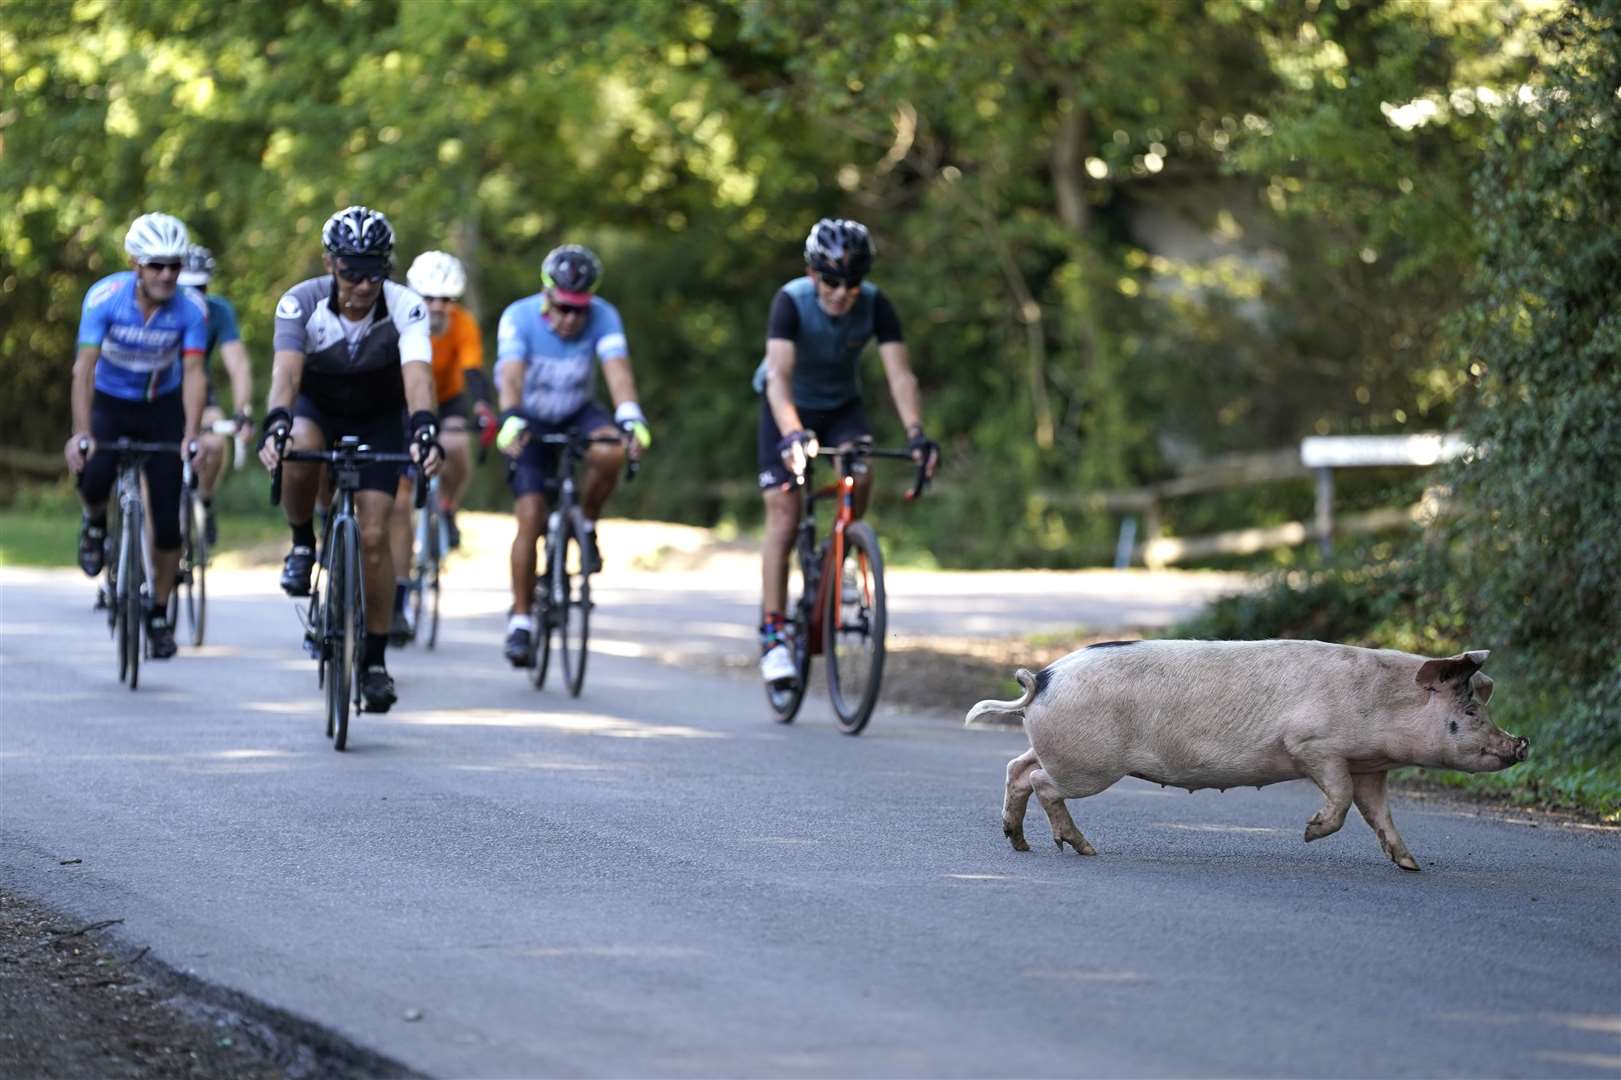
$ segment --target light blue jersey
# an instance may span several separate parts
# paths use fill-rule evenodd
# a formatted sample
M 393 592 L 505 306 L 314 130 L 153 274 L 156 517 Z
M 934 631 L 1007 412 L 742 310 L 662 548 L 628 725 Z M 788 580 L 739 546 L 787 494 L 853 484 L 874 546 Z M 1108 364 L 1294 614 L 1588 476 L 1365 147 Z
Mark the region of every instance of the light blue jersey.
M 174 296 L 145 318 L 136 303 L 136 272 L 124 271 L 110 275 L 93 285 L 85 297 L 78 336 L 79 347 L 99 347 L 94 389 L 125 400 L 148 401 L 178 391 L 182 380 L 181 352 L 203 353 L 208 343 L 207 307 L 202 294 L 189 287 L 178 287 Z
M 553 331 L 544 317 L 544 293 L 538 293 L 513 302 L 504 311 L 499 324 L 496 369 L 498 380 L 501 367 L 512 362 L 524 365 L 522 410 L 543 422 L 557 422 L 570 416 L 592 398 L 597 365 L 610 359 L 629 356 L 621 318 L 613 304 L 593 296 L 583 330 L 577 337 L 565 340 Z

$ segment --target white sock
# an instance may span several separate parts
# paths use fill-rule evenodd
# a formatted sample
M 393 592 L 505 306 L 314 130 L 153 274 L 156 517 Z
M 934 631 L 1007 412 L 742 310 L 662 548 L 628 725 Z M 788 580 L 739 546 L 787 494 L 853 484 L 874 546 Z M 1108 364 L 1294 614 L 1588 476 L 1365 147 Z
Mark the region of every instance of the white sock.
M 515 613 L 509 616 L 508 633 L 521 629 L 522 630 L 529 631 L 533 629 L 532 621 L 530 616 L 526 614 L 517 614 Z

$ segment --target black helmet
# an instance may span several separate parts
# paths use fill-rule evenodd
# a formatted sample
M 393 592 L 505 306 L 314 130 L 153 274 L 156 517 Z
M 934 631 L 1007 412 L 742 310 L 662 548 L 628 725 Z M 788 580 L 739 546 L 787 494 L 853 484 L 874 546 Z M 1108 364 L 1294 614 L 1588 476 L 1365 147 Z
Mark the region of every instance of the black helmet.
M 601 262 L 593 252 L 581 245 L 564 245 L 553 249 L 543 260 L 542 277 L 545 287 L 563 293 L 588 295 L 594 293 L 600 281 L 603 271 Z
M 810 231 L 805 241 L 805 258 L 807 265 L 817 272 L 835 274 L 851 277 L 863 277 L 871 268 L 875 251 L 869 232 L 865 226 L 853 220 L 824 218 L 817 222 Z
M 385 215 L 362 205 L 354 205 L 332 215 L 323 226 L 322 236 L 324 248 L 330 255 L 359 258 L 386 258 L 391 255 L 394 244 L 394 232 Z

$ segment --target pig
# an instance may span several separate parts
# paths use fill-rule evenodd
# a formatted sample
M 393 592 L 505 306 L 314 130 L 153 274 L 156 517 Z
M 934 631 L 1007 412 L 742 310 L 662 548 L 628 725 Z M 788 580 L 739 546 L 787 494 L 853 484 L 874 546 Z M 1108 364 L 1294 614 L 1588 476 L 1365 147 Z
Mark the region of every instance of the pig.
M 1494 683 L 1479 671 L 1489 653 L 1483 649 L 1441 659 L 1316 641 L 1142 641 L 1098 643 L 1071 653 L 1035 674 L 1020 668 L 1014 677 L 1026 692 L 1018 700 L 978 702 L 967 714 L 965 725 L 995 714 L 1020 715 L 1032 747 L 1007 765 L 1002 829 L 1016 851 L 1029 851 L 1022 824 L 1032 791 L 1046 811 L 1059 851 L 1066 842 L 1080 855 L 1097 854 L 1072 820 L 1064 801 L 1098 794 L 1126 776 L 1193 790 L 1267 784 L 1309 777 L 1324 794 L 1325 803 L 1305 825 L 1306 843 L 1338 832 L 1353 801 L 1392 861 L 1406 871 L 1421 869 L 1392 822 L 1386 796 L 1387 770 L 1408 765 L 1490 773 L 1527 759 L 1528 739 L 1504 734 L 1486 715 Z

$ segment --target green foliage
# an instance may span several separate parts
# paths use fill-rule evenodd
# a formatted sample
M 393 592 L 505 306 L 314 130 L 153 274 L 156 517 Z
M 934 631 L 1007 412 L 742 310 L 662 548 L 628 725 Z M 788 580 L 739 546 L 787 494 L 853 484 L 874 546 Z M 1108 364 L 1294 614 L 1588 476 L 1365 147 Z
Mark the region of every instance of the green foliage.
M 1567 689 L 1564 735 L 1574 747 L 1621 753 L 1621 545 L 1615 541 L 1621 494 L 1616 478 L 1621 452 L 1621 242 L 1614 225 L 1621 194 L 1621 2 L 1606 0 L 1568 9 L 1546 33 L 1549 61 L 1535 91 L 1506 114 L 1479 176 L 1477 197 L 1483 250 L 1478 298 L 1466 314 L 1462 355 L 1478 380 L 1463 427 L 1481 455 L 1455 471 L 1460 514 L 1452 531 L 1445 572 L 1470 583 L 1462 610 L 1482 635 L 1535 657 L 1539 677 Z

